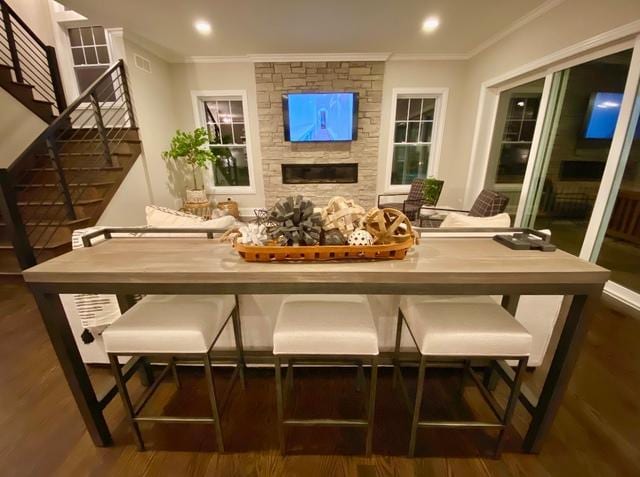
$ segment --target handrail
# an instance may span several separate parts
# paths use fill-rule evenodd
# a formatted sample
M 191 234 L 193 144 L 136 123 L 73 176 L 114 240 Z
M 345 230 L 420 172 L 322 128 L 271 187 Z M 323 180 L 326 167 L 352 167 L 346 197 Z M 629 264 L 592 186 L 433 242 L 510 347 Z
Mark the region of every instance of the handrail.
M 32 86 L 34 92 L 53 105 L 58 113 L 62 112 L 67 107 L 55 50 L 54 46 L 46 45 L 29 26 L 17 14 L 5 0 L 0 0 L 0 8 L 2 19 L 0 26 L 6 37 L 6 46 L 10 57 L 8 66 L 12 67 L 16 82 Z
M 113 64 L 102 74 L 75 100 L 19 155 L 7 168 L 12 173 L 19 171 L 18 165 L 24 162 L 25 158 L 31 157 L 36 149 L 41 146 L 44 141 L 61 126 L 67 126 L 67 122 L 70 118 L 72 113 L 82 104 L 87 102 L 91 95 L 97 88 L 99 84 L 112 74 L 119 68 L 124 66 L 124 59 L 120 59 Z

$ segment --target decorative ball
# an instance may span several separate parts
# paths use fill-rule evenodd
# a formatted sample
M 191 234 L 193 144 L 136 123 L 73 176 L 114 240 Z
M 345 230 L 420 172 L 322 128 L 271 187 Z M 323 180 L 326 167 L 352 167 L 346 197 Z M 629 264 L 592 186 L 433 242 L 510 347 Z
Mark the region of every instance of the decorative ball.
M 367 213 L 362 220 L 360 225 L 374 237 L 374 244 L 386 244 L 402 242 L 411 238 L 413 234 L 411 223 L 409 219 L 401 212 L 392 208 L 383 208 L 385 209 L 372 208 Z
M 365 230 L 356 230 L 349 235 L 348 240 L 348 244 L 352 246 L 363 246 L 372 245 L 374 240 L 371 234 Z
M 327 207 L 323 209 L 321 213 L 322 219 L 322 226 L 325 231 L 336 229 L 344 236 L 348 236 L 352 232 L 358 228 L 360 221 L 365 214 L 365 210 L 351 199 L 345 199 L 344 197 L 336 196 L 329 200 Z

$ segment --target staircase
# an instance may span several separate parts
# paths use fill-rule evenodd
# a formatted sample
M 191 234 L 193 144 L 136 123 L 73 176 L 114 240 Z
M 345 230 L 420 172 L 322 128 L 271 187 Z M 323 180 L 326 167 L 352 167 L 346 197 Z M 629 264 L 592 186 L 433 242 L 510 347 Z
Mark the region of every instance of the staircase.
M 15 25 L 28 29 L 3 0 L 0 0 L 4 29 L 0 29 L 0 64 L 0 85 L 34 113 L 49 123 L 49 127 L 6 169 L 0 169 L 0 275 L 20 274 L 21 270 L 70 250 L 72 233 L 75 229 L 89 227 L 95 224 L 140 154 L 141 146 L 132 108 L 124 65 L 121 60 L 114 64 L 69 106 L 65 107 L 64 95 L 51 86 L 49 99 L 45 96 L 46 90 L 41 82 L 37 85 L 27 83 L 29 77 L 22 66 L 25 56 L 20 54 L 18 40 L 12 47 L 10 39 L 18 29 Z M 56 66 L 48 69 L 52 85 L 60 82 Z M 48 55 L 56 60 L 54 51 Z

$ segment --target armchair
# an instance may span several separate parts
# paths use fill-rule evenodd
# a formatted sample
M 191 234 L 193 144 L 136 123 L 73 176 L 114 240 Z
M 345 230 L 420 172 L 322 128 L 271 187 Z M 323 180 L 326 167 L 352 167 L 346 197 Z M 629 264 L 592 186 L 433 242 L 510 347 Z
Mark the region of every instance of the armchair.
M 439 227 L 446 216 L 446 213 L 451 212 L 465 213 L 472 217 L 490 217 L 504 212 L 508 204 L 509 200 L 507 196 L 491 190 L 484 189 L 478 196 L 469 210 L 464 210 L 424 205 L 420 207 L 419 218 L 419 225 L 431 228 L 435 228 Z M 437 213 L 440 211 L 445 213 Z
M 445 181 L 428 178 L 430 179 L 414 179 L 411 184 L 409 194 L 387 193 L 379 194 L 377 204 L 378 208 L 384 207 L 397 209 L 403 212 L 412 221 L 417 219 L 421 208 L 425 205 L 432 206 L 436 205 L 441 194 L 441 192 Z M 406 194 L 407 198 L 402 202 L 381 203 L 381 197 L 390 196 L 401 196 Z

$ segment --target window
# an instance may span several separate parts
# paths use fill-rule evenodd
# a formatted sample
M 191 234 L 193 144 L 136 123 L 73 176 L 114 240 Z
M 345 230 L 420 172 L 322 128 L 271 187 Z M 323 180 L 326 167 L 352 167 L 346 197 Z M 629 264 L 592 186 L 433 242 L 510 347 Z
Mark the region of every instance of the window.
M 510 198 L 507 211 L 515 218 L 519 204 L 524 180 L 531 151 L 533 138 L 539 113 L 545 78 L 515 86 L 500 92 L 496 115 L 494 131 L 490 148 L 489 159 L 485 184 L 485 188 L 497 191 Z
M 496 183 L 522 183 L 525 173 L 534 133 L 541 97 L 541 93 L 535 96 L 516 96 L 511 98 L 507 110 L 506 121 L 502 138 L 500 155 L 496 179 Z
M 73 62 L 73 66 L 78 86 L 79 93 L 83 92 L 103 73 L 107 70 L 110 64 L 110 55 L 104 28 L 100 26 L 88 26 L 90 27 L 71 28 L 68 30 Z M 115 94 L 112 86 L 106 86 L 104 90 L 99 91 L 98 99 L 101 101 L 115 101 Z
M 245 102 L 241 96 L 230 96 L 201 99 L 204 112 L 204 120 L 208 132 L 211 151 L 219 158 L 213 169 L 213 182 L 216 187 L 247 187 L 251 186 L 249 158 L 248 154 L 245 115 Z
M 395 102 L 395 107 L 393 119 L 390 174 L 389 186 L 401 186 L 410 184 L 415 178 L 424 178 L 435 174 L 434 154 L 437 139 L 436 135 L 438 119 L 438 113 L 443 94 L 434 95 L 418 94 L 397 94 L 394 90 Z

